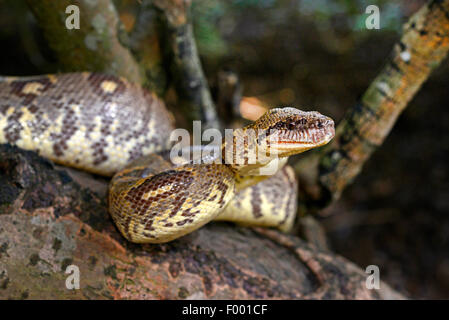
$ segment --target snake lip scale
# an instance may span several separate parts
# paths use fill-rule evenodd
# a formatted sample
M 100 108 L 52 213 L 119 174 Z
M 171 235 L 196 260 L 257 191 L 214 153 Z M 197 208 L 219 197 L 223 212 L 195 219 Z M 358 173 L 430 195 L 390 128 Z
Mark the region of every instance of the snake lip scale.
M 169 136 L 174 129 L 173 118 L 157 96 L 122 78 L 104 74 L 84 72 L 24 77 L 0 77 L 0 143 L 9 143 L 27 150 L 32 150 L 57 163 L 106 176 L 112 176 L 109 186 L 108 201 L 110 214 L 118 229 L 127 240 L 137 243 L 162 243 L 176 239 L 197 229 L 213 220 L 224 220 L 246 225 L 274 227 L 287 232 L 293 224 L 296 212 L 297 181 L 293 169 L 285 164 L 289 156 L 327 144 L 335 135 L 333 120 L 315 111 L 306 112 L 293 108 L 273 108 L 247 127 L 234 130 L 230 139 L 223 139 L 221 146 L 221 162 L 194 163 L 189 159 L 174 161 L 168 157 L 170 147 Z M 254 153 L 258 155 L 255 159 L 249 157 Z

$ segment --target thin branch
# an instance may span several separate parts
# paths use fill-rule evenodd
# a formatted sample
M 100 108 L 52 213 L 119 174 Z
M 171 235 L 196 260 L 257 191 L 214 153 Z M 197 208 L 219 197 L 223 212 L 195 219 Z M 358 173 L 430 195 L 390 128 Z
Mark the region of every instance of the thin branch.
M 303 199 L 309 204 L 309 208 L 316 207 L 324 207 L 332 201 L 338 199 L 344 189 L 360 172 L 363 165 L 386 138 L 398 117 L 432 72 L 446 56 L 449 49 L 449 0 L 442 1 L 431 1 L 412 16 L 404 26 L 402 38 L 394 47 L 392 54 L 382 71 L 374 80 L 362 97 L 360 103 L 349 110 L 337 128 L 337 132 L 334 141 L 320 152 L 314 154 L 308 159 L 298 162 L 295 167 L 297 172 L 309 186 Z
M 122 27 L 112 0 L 99 0 L 95 1 L 79 0 L 70 1 L 66 0 L 26 0 L 43 31 L 49 45 L 55 52 L 63 71 L 94 71 L 103 72 L 125 77 L 131 81 L 143 84 L 145 79 L 139 66 L 128 49 L 120 42 L 120 38 L 126 35 Z M 80 29 L 67 29 L 65 23 L 68 16 L 65 9 L 70 5 L 75 5 L 79 7 L 80 13 Z
M 162 32 L 159 33 L 161 44 L 164 48 L 166 53 L 166 57 L 169 62 L 171 73 L 179 100 L 179 105 L 188 121 L 201 120 L 203 129 L 212 127 L 219 128 L 219 122 L 215 106 L 200 62 L 194 37 L 192 25 L 190 19 L 190 7 L 191 1 L 187 0 L 178 1 L 174 0 L 157 0 L 151 2 L 158 11 Z

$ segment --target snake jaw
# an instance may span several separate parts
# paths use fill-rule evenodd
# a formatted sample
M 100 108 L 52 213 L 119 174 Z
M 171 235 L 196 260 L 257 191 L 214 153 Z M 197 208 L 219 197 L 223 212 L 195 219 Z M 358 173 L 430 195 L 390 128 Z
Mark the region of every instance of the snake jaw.
M 299 130 L 291 131 L 283 131 L 271 136 L 270 148 L 276 149 L 278 154 L 291 153 L 289 154 L 299 153 L 318 147 L 325 145 L 331 141 L 335 134 L 334 121 L 329 118 L 323 121 L 323 125 L 319 127 L 315 126 L 307 128 L 300 128 Z
M 331 141 L 335 134 L 334 120 L 315 111 L 306 112 L 291 108 L 279 108 L 270 110 L 267 114 L 269 115 L 268 119 L 273 119 L 271 124 L 264 133 L 265 137 L 259 137 L 259 147 L 268 153 L 273 156 L 284 157 L 303 152 L 313 148 L 319 147 L 324 145 Z M 264 124 L 264 115 L 259 121 Z

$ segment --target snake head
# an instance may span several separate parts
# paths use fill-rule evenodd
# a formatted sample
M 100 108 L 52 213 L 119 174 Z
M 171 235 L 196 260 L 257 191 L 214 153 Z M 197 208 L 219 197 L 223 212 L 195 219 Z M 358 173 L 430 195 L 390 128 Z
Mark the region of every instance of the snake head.
M 253 127 L 258 130 L 259 134 L 258 143 L 260 148 L 264 149 L 269 155 L 280 157 L 285 157 L 327 144 L 335 136 L 334 120 L 315 111 L 306 112 L 293 108 L 276 108 L 268 111 L 260 118 L 253 123 Z

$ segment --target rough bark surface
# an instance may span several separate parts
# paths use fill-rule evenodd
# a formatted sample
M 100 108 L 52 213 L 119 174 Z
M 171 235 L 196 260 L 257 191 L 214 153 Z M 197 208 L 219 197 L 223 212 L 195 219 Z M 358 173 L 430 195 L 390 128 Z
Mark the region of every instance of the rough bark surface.
M 161 27 L 160 28 L 159 37 L 165 53 L 165 61 L 167 61 L 173 78 L 180 106 L 183 110 L 183 114 L 191 127 L 191 121 L 201 120 L 203 129 L 210 128 L 219 128 L 220 126 L 215 105 L 212 99 L 211 93 L 201 65 L 193 33 L 193 28 L 191 23 L 190 12 L 191 0 L 167 0 L 150 2 L 158 12 Z
M 392 54 L 383 69 L 373 81 L 356 106 L 349 110 L 344 118 L 338 125 L 333 143 L 296 165 L 296 169 L 303 182 L 307 182 L 306 196 L 302 200 L 306 200 L 314 206 L 322 207 L 339 198 L 344 189 L 360 172 L 364 163 L 369 159 L 371 155 L 384 141 L 401 113 L 433 71 L 446 56 L 449 49 L 449 0 L 436 0 L 431 1 L 414 14 L 404 26 L 403 34 L 399 42 L 394 46 Z
M 109 0 L 78 0 L 74 1 L 64 0 L 26 0 L 43 31 L 49 45 L 54 51 L 60 62 L 60 67 L 65 71 L 92 71 L 103 72 L 124 77 L 131 81 L 144 85 L 145 79 L 142 71 L 129 50 L 122 43 L 127 36 L 121 24 L 113 2 Z M 80 29 L 67 29 L 66 20 L 70 14 L 66 13 L 66 8 L 70 5 L 77 5 L 80 11 Z
M 158 36 L 158 30 L 157 15 L 150 2 L 143 2 L 139 4 L 135 23 L 129 34 L 129 46 L 134 56 L 137 59 L 144 70 L 146 78 L 145 86 L 151 91 L 155 92 L 158 96 L 162 97 L 165 95 L 169 82 L 168 75 L 164 64 L 163 57 L 160 46 L 160 42 Z
M 115 228 L 108 214 L 104 195 L 107 189 L 107 180 L 63 168 L 56 168 L 48 161 L 29 151 L 24 151 L 8 145 L 0 145 L 0 298 L 22 299 L 27 298 L 52 299 L 102 299 L 125 298 L 152 299 L 253 299 L 262 298 L 277 299 L 316 298 L 365 299 L 402 298 L 382 282 L 380 290 L 369 290 L 365 288 L 366 275 L 362 270 L 350 262 L 329 252 L 315 249 L 297 238 L 269 230 L 240 228 L 230 224 L 213 223 L 177 241 L 160 245 L 135 245 L 124 240 Z M 74 264 L 80 268 L 80 290 L 66 290 L 66 267 Z

